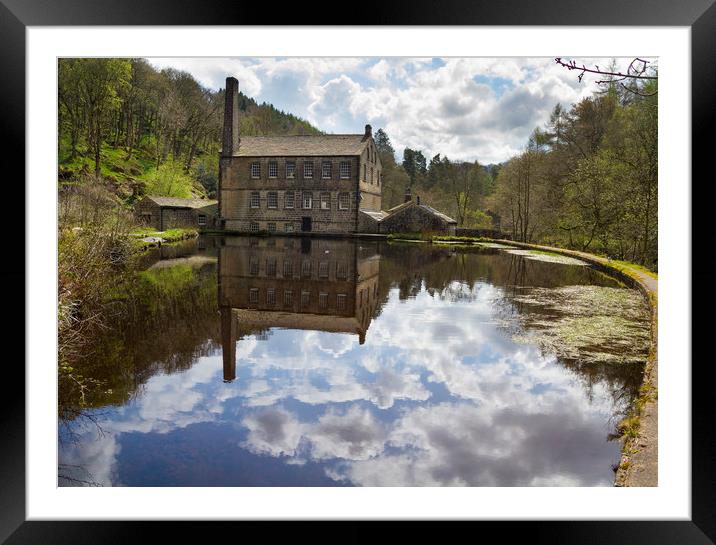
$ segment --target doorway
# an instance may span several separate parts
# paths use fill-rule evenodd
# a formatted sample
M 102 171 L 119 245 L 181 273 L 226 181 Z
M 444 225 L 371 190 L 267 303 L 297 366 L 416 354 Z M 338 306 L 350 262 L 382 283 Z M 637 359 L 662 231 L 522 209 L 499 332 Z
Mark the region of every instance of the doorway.
M 302 217 L 301 231 L 306 232 L 310 232 L 312 229 L 312 218 L 310 217 Z

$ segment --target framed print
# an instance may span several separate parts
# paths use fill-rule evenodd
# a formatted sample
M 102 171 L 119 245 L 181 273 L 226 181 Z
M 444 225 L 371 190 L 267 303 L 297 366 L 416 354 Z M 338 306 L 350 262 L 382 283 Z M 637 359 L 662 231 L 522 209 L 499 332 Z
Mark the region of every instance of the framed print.
M 538 531 L 548 542 L 712 543 L 716 532 L 707 371 L 691 353 L 709 321 L 693 312 L 708 299 L 691 295 L 710 279 L 704 254 L 708 197 L 692 195 L 709 153 L 690 150 L 712 143 L 715 7 L 708 1 L 644 6 L 627 0 L 572 10 L 560 2 L 522 6 L 453 2 L 440 9 L 403 3 L 358 12 L 352 26 L 304 26 L 294 7 L 275 15 L 256 7 L 209 2 L 191 10 L 163 2 L 139 8 L 120 2 L 2 2 L 3 102 L 11 157 L 23 157 L 25 217 L 25 371 L 3 416 L 1 537 L 9 543 L 125 540 L 145 521 L 338 520 L 488 520 L 502 531 Z M 21 281 L 17 267 L 7 274 L 8 285 Z

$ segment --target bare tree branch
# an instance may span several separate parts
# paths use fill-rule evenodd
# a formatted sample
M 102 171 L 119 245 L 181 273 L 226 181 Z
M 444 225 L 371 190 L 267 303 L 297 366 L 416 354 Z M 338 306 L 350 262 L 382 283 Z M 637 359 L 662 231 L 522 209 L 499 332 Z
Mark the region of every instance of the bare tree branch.
M 619 77 L 623 79 L 627 78 L 651 80 L 657 80 L 658 76 L 649 76 L 643 75 L 646 70 L 648 61 L 636 57 L 630 64 L 626 74 L 619 72 L 613 72 L 599 69 L 595 64 L 595 68 L 588 68 L 583 63 L 580 67 L 574 60 L 565 62 L 559 57 L 555 58 L 556 63 L 570 70 L 576 70 L 580 71 L 578 78 L 580 82 L 585 72 L 603 75 L 610 75 Z M 635 67 L 635 62 L 641 62 L 641 67 Z M 609 79 L 605 81 L 599 81 L 596 83 L 608 83 Z

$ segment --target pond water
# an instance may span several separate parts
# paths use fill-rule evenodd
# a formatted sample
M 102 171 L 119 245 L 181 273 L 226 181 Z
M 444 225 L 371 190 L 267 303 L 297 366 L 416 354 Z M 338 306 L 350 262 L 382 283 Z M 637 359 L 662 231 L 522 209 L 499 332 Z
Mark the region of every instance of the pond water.
M 123 298 L 124 310 L 74 365 L 96 386 L 87 390 L 83 404 L 60 391 L 59 486 L 612 486 L 621 444 L 609 437 L 640 385 L 648 346 L 649 316 L 640 294 L 582 263 L 500 248 L 301 238 L 204 237 L 187 243 L 162 248 L 146 255 Z

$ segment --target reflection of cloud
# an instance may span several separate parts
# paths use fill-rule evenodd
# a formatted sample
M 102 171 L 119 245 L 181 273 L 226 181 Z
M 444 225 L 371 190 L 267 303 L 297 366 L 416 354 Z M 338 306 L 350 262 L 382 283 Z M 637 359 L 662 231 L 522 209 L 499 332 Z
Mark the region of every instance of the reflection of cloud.
M 116 471 L 116 461 L 121 449 L 114 434 L 106 434 L 98 436 L 96 430 L 91 429 L 80 438 L 81 442 L 64 444 L 60 449 L 61 467 L 59 474 L 79 481 L 106 486 L 118 486 Z M 65 485 L 82 484 L 60 478 L 59 485 Z
M 145 384 L 143 394 L 133 404 L 121 409 L 120 413 L 126 414 L 127 418 L 113 423 L 113 430 L 127 432 L 137 431 L 144 433 L 153 432 L 164 433 L 196 423 L 214 420 L 221 409 L 217 401 L 222 396 L 208 397 L 197 387 L 210 383 L 214 384 L 217 367 L 215 358 L 200 358 L 191 368 L 182 372 L 169 375 L 163 374 L 155 375 Z
M 495 287 L 454 285 L 446 295 L 421 291 L 416 297 L 399 302 L 397 290 L 392 291 L 381 315 L 373 321 L 366 345 L 359 345 L 354 336 L 303 330 L 275 330 L 268 343 L 251 336 L 237 342 L 237 381 L 223 384 L 221 357 L 200 358 L 187 372 L 150 377 L 140 398 L 117 410 L 106 427 L 113 435 L 95 444 L 68 450 L 65 462 L 87 466 L 105 485 L 120 477 L 113 474 L 123 432 L 164 434 L 193 424 L 220 423 L 242 428 L 242 447 L 254 454 L 276 457 L 298 469 L 309 463 L 320 463 L 330 478 L 358 485 L 609 485 L 609 465 L 616 447 L 606 442 L 606 423 L 614 408 L 604 385 L 595 384 L 589 401 L 579 381 L 551 358 L 543 357 L 534 346 L 516 343 L 494 323 L 494 303 L 503 295 Z
M 249 429 L 248 440 L 243 444 L 253 452 L 266 453 L 276 456 L 285 455 L 295 455 L 301 435 L 301 426 L 289 412 L 279 409 L 267 409 L 251 415 L 244 419 L 243 424 Z
M 282 409 L 263 409 L 246 417 L 242 423 L 249 429 L 248 437 L 243 446 L 256 453 L 266 453 L 276 456 L 292 456 L 298 453 L 300 443 L 305 444 L 311 458 L 315 460 L 339 458 L 343 460 L 365 460 L 381 452 L 386 438 L 386 433 L 383 427 L 369 411 L 353 406 L 344 413 L 330 411 L 322 416 L 314 423 L 301 423 L 290 413 Z
M 577 409 L 563 413 L 531 414 L 507 409 L 485 411 L 467 403 L 447 403 L 435 407 L 419 408 L 406 414 L 395 426 L 390 435 L 391 447 L 403 447 L 407 452 L 389 453 L 349 465 L 343 464 L 338 475 L 356 484 L 367 486 L 465 485 L 476 486 L 577 485 L 582 486 L 611 484 L 603 469 L 605 461 L 610 459 L 611 450 L 605 439 L 600 418 L 587 418 Z

